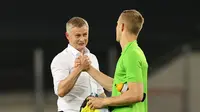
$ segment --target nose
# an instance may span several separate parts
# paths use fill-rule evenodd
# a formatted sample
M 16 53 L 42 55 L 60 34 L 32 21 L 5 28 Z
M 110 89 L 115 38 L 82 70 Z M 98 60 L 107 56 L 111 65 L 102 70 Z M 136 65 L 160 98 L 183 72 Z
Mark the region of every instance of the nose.
M 85 39 L 84 36 L 81 36 L 80 40 L 82 43 Z

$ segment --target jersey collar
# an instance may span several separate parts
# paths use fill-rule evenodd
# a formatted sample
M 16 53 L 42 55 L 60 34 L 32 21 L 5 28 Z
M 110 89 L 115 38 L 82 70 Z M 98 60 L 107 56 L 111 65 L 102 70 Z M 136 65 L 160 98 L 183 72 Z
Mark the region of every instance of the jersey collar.
M 127 46 L 126 44 L 124 50 L 120 53 L 123 54 L 124 54 L 131 45 L 138 45 L 137 42 L 137 40 L 133 40 L 135 41 L 128 42 Z

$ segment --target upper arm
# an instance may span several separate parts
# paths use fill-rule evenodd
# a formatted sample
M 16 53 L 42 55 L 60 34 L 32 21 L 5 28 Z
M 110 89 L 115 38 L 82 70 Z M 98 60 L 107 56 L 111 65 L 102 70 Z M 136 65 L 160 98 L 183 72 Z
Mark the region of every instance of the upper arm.
M 60 81 L 64 80 L 69 74 L 69 69 L 66 68 L 66 69 L 62 67 L 60 63 L 57 61 L 53 61 L 51 64 L 51 72 L 53 77 L 54 91 L 56 95 L 58 92 L 58 88 Z
M 143 83 L 129 82 L 128 83 L 128 90 L 130 94 L 131 95 L 135 94 L 138 99 L 138 101 L 141 101 L 143 98 L 143 92 L 144 94 L 143 87 Z

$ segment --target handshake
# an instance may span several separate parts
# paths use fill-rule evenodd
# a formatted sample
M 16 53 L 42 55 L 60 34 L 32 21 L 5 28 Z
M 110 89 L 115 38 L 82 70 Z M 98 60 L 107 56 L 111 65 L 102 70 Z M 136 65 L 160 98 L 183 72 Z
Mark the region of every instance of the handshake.
M 85 71 L 89 70 L 91 66 L 91 62 L 88 56 L 86 55 L 81 54 L 80 56 L 75 59 L 74 68 L 77 68 L 81 70 L 81 71 Z

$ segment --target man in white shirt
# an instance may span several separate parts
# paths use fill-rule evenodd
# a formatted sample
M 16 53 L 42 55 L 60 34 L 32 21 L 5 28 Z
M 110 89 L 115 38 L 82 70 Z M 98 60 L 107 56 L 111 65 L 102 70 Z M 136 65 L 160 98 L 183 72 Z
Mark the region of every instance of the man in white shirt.
M 82 104 L 86 97 L 92 94 L 96 94 L 102 97 L 103 97 L 107 96 L 105 95 L 103 87 L 98 84 L 87 72 L 83 72 L 85 67 L 79 66 L 75 66 L 75 60 L 78 56 L 82 55 L 85 57 L 82 61 L 85 65 L 89 65 L 91 63 L 95 68 L 99 70 L 99 66 L 98 61 L 95 55 L 91 53 L 90 52 L 86 47 L 88 43 L 88 40 L 89 26 L 86 20 L 80 17 L 73 17 L 67 22 L 66 27 L 66 38 L 67 38 L 69 42 L 68 47 L 61 52 L 56 55 L 52 61 L 51 66 L 51 70 L 53 78 L 54 88 L 55 93 L 58 97 L 57 103 L 58 109 L 59 112 L 79 112 L 81 104 Z

